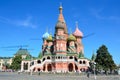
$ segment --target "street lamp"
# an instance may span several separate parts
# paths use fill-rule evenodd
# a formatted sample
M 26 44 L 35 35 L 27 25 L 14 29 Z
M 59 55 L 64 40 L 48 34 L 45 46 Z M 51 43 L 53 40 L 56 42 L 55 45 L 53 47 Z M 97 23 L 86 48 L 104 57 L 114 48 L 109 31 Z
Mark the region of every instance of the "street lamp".
M 96 63 L 94 61 L 93 65 L 94 63 L 94 79 L 96 80 L 96 78 L 95 67 Z

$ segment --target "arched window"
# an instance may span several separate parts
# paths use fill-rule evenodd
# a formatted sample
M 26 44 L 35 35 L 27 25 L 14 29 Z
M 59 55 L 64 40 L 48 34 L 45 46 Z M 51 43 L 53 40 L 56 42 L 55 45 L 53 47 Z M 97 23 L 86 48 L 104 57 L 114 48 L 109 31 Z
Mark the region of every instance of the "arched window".
M 83 64 L 86 64 L 86 61 L 83 61 Z
M 47 58 L 48 59 L 50 59 L 49 55 Z
M 73 59 L 73 56 L 70 56 L 69 59 Z
M 80 59 L 79 64 L 82 64 L 82 61 Z
M 42 61 L 45 61 L 45 59 L 44 57 Z
M 40 64 L 41 62 L 42 61 L 38 60 L 37 63 Z
M 42 69 L 38 68 L 38 72 L 39 71 Z
M 60 56 L 58 56 L 58 59 L 60 59 Z

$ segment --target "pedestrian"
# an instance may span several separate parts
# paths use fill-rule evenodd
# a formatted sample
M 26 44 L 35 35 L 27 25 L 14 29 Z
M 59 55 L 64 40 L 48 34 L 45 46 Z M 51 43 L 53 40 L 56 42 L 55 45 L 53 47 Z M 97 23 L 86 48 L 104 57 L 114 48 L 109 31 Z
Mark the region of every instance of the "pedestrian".
M 87 76 L 89 79 L 89 75 L 90 75 L 88 71 Z

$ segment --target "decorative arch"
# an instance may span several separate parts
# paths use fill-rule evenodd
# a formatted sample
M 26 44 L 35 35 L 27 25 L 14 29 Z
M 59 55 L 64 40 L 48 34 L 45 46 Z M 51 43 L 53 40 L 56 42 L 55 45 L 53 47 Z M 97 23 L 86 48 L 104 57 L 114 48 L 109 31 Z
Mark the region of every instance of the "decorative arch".
M 82 61 L 80 59 L 79 64 L 82 64 Z
M 48 71 L 52 71 L 52 66 L 53 65 L 49 64 L 47 66 Z
M 41 61 L 39 60 L 36 62 L 39 64 L 41 64 Z
M 74 71 L 73 70 L 73 64 L 71 62 L 68 66 L 69 73 L 70 72 Z
M 60 59 L 60 56 L 58 56 L 58 59 Z
M 24 66 L 24 70 L 28 70 L 28 63 L 24 63 L 23 68 Z
M 41 69 L 39 68 L 36 70 L 41 71 Z
M 50 59 L 50 56 L 48 56 L 47 59 Z
M 83 64 L 86 64 L 86 61 L 83 61 Z
M 73 56 L 70 56 L 69 59 L 73 59 Z

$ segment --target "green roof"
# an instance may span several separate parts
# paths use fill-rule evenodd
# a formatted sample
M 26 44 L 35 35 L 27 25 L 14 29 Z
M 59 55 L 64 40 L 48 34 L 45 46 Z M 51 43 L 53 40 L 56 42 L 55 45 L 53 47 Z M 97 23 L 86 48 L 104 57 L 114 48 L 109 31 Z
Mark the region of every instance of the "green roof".
M 52 40 L 52 35 L 49 35 L 49 38 L 48 36 L 47 41 L 52 41 L 53 39 Z
M 71 34 L 70 34 L 67 40 L 70 41 L 75 41 L 76 40 L 75 36 L 74 36 Z
M 17 55 L 30 55 L 27 49 L 23 49 L 21 48 L 14 54 Z
M 67 52 L 67 56 L 74 56 L 79 54 L 75 53 Z

